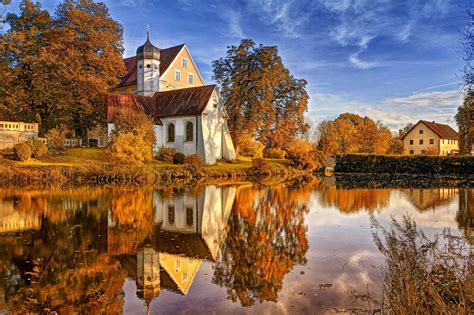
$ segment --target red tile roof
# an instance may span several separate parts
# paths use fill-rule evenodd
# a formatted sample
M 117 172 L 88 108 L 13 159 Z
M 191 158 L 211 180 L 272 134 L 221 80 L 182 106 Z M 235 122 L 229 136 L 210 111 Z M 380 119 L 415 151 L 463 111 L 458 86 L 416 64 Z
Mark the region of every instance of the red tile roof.
M 441 139 L 458 140 L 459 138 L 459 134 L 452 128 L 449 125 L 437 123 L 433 121 L 432 122 L 424 120 L 421 120 L 416 124 L 406 133 L 400 139 L 404 139 L 406 135 L 410 133 L 413 129 L 416 126 L 421 123 L 425 124 L 428 128 L 438 135 Z
M 167 70 L 173 61 L 181 50 L 185 44 L 180 45 L 164 49 L 160 49 L 160 76 Z M 119 85 L 119 87 L 132 84 L 136 84 L 137 79 L 136 56 L 131 57 L 123 59 L 127 69 L 127 74 L 122 79 Z
M 109 93 L 107 105 L 107 121 L 110 122 L 114 121 L 115 117 L 119 110 L 123 109 L 127 109 L 138 112 L 143 112 L 148 115 L 155 118 L 157 124 L 161 124 L 159 117 L 179 116 L 188 115 L 198 115 L 202 113 L 209 101 L 212 94 L 215 89 L 215 85 L 204 86 L 157 92 L 152 97 L 148 96 L 143 96 L 135 94 L 127 94 Z

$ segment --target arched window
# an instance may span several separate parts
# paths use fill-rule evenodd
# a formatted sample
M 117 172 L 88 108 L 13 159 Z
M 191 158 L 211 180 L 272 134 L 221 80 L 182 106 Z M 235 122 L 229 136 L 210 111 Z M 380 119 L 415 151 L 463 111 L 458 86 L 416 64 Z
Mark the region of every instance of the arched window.
M 193 123 L 191 122 L 187 122 L 186 125 L 186 136 L 185 141 L 193 141 Z
M 171 122 L 168 126 L 168 142 L 174 142 L 175 140 L 175 125 L 172 123 Z

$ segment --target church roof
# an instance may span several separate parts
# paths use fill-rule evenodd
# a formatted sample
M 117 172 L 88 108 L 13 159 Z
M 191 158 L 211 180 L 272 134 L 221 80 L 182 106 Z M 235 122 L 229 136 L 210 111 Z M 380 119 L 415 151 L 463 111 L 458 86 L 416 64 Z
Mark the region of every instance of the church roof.
M 160 117 L 192 115 L 200 115 L 208 103 L 216 85 L 203 86 L 157 92 L 152 96 L 143 96 L 135 94 L 129 94 L 109 93 L 107 103 L 107 121 L 110 122 L 114 121 L 115 117 L 119 110 L 124 109 L 128 109 L 135 112 L 143 112 L 148 115 L 155 118 L 156 123 L 161 124 Z
M 421 120 L 416 124 L 406 133 L 401 137 L 402 141 L 415 127 L 416 126 L 421 123 L 425 124 L 425 125 L 442 139 L 457 140 L 459 139 L 459 134 L 452 128 L 449 125 L 437 123 L 433 121 L 432 122 L 424 120 Z
M 160 75 L 162 75 L 169 67 L 178 54 L 184 46 L 183 44 L 164 49 L 159 49 L 160 53 Z M 121 80 L 119 87 L 132 84 L 136 84 L 137 80 L 137 67 L 136 56 L 132 57 L 126 58 L 125 57 L 124 62 L 127 69 L 127 73 Z

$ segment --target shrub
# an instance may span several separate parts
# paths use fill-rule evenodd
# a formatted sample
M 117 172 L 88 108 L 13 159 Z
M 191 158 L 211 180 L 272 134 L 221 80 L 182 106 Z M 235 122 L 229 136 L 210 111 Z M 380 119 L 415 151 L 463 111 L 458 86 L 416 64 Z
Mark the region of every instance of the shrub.
M 134 164 L 146 163 L 153 159 L 153 146 L 156 139 L 152 119 L 140 112 L 135 112 L 128 110 L 120 110 L 115 119 L 115 128 L 112 134 L 111 154 L 118 160 L 124 162 L 128 162 Z
M 310 171 L 314 170 L 321 165 L 321 157 L 319 153 L 314 146 L 305 140 L 299 139 L 293 142 L 288 146 L 288 150 L 287 157 L 290 161 L 291 165 L 297 168 Z
M 204 164 L 204 163 L 200 156 L 193 154 L 195 155 L 190 155 L 185 157 L 184 162 L 186 164 L 197 166 L 203 166 Z
M 20 161 L 25 161 L 31 158 L 32 154 L 32 151 L 31 146 L 24 142 L 23 143 L 19 143 L 14 146 L 14 152 L 16 159 L 18 159 Z
M 264 156 L 263 155 L 264 146 L 263 144 L 259 142 L 254 140 L 252 136 L 246 133 L 242 135 L 241 136 L 238 141 L 238 149 L 239 155 L 246 157 L 256 158 Z
M 176 149 L 168 147 L 162 146 L 161 146 L 158 151 L 156 157 L 156 159 L 166 162 L 172 162 L 173 160 L 174 155 L 177 153 Z
M 278 148 L 269 148 L 264 151 L 264 157 L 269 158 L 274 158 L 281 159 L 285 158 L 287 152 L 282 149 Z
M 55 150 L 63 150 L 65 145 L 66 140 L 66 136 L 68 131 L 67 127 L 63 125 L 59 126 L 51 129 L 47 132 L 46 137 L 47 138 L 49 147 Z
M 184 164 L 185 159 L 185 155 L 182 153 L 179 152 L 177 153 L 173 156 L 173 164 Z
M 152 148 L 141 136 L 131 133 L 117 133 L 119 134 L 114 134 L 112 144 L 110 148 L 110 151 L 114 158 L 121 162 L 136 164 L 149 162 L 153 159 Z
M 33 151 L 32 156 L 37 159 L 40 158 L 44 157 L 47 154 L 48 150 L 47 146 L 40 140 L 37 139 L 32 141 L 33 145 Z

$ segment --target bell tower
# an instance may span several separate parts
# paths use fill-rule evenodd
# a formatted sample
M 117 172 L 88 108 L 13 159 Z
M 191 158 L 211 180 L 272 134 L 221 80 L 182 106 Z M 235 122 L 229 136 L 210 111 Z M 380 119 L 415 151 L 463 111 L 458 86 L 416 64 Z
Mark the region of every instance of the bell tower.
M 147 96 L 152 96 L 155 92 L 159 91 L 159 84 L 160 72 L 159 68 L 160 64 L 160 50 L 152 44 L 149 38 L 149 31 L 147 31 L 147 38 L 146 42 L 142 46 L 138 47 L 136 52 L 137 72 L 137 94 Z

